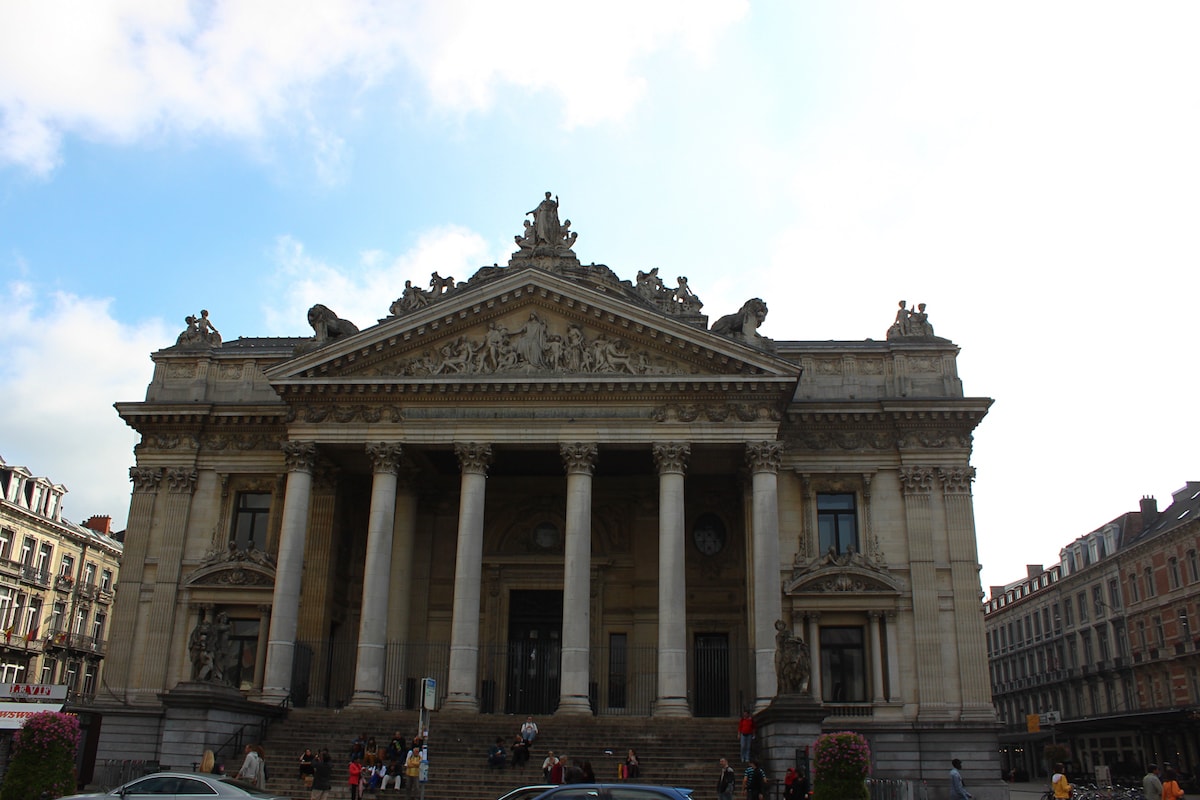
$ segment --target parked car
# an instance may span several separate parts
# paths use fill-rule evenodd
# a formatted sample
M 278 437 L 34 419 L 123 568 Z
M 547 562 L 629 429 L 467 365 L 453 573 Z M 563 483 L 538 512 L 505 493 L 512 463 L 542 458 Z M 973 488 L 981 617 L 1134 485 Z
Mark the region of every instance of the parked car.
M 538 785 L 528 785 L 514 789 L 501 796 L 498 800 L 532 800 L 548 790 L 555 788 L 556 784 L 540 784 Z
M 223 776 L 199 773 L 158 772 L 135 779 L 107 792 L 72 795 L 61 800 L 112 800 L 116 798 L 135 800 L 142 798 L 153 798 L 163 800 L 164 796 L 180 796 L 220 798 L 254 798 L 258 800 L 291 800 L 285 796 L 275 794 Z
M 555 787 L 537 796 L 533 800 L 692 800 L 692 790 L 687 788 L 639 784 L 619 783 L 617 784 L 566 784 Z

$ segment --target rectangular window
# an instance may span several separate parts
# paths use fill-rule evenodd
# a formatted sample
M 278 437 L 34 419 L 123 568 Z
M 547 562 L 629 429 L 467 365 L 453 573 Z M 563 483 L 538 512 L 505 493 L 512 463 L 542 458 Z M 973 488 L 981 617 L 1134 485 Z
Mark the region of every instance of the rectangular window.
M 103 641 L 105 624 L 106 624 L 106 615 L 102 613 L 97 613 L 92 623 L 91 636 L 94 641 L 98 644 Z
M 30 598 L 29 603 L 25 611 L 25 618 L 21 630 L 25 635 L 27 640 L 31 641 L 41 635 L 39 630 L 42 605 L 42 598 Z
M 1071 598 L 1067 597 L 1063 599 L 1063 619 L 1066 626 L 1073 626 L 1073 617 L 1072 602 Z
M 72 556 L 64 554 L 61 559 L 58 575 L 64 577 L 73 577 L 74 571 L 74 559 Z
M 1152 567 L 1147 566 L 1144 570 L 1145 590 L 1145 596 L 1148 598 L 1156 596 L 1156 592 Z
M 96 565 L 92 562 L 86 562 L 85 564 L 83 576 L 83 583 L 86 585 L 91 586 L 95 585 L 96 577 Z
M 86 629 L 88 614 L 88 610 L 81 606 L 76 610 L 72 632 L 77 635 L 83 634 Z
M 1128 577 L 1129 598 L 1131 603 L 1137 603 L 1139 600 L 1138 582 L 1136 574 L 1130 573 Z
M 111 569 L 104 568 L 101 573 L 101 582 L 100 586 L 102 590 L 108 591 L 112 591 L 112 582 L 113 574 Z
M 268 493 L 240 492 L 237 496 L 235 511 L 234 529 L 231 538 L 238 550 L 266 549 L 267 526 L 269 517 L 272 495 Z
M 1165 649 L 1165 631 L 1161 617 L 1157 616 L 1153 617 L 1155 629 L 1155 634 L 1156 646 L 1160 649 Z
M 840 555 L 849 552 L 852 547 L 855 552 L 860 551 L 857 538 L 855 495 L 846 493 L 817 493 L 817 509 L 820 552 L 823 554 L 833 552 Z
M 54 669 L 56 665 L 56 661 L 51 658 L 47 658 L 43 661 L 41 676 L 41 683 L 44 685 L 49 685 L 54 683 Z
M 0 529 L 0 559 L 7 560 L 11 560 L 12 554 L 13 541 L 15 536 L 14 531 L 7 529 Z
M 859 627 L 821 627 L 820 632 L 820 651 L 823 701 L 832 703 L 853 702 L 865 702 L 867 698 L 864 642 L 863 629 Z
M 1080 592 L 1077 596 L 1077 604 L 1080 623 L 1087 623 L 1089 618 L 1088 611 L 1086 592 Z
M 1092 587 L 1092 597 L 1094 613 L 1098 620 L 1103 618 L 1104 609 L 1104 605 L 1101 586 L 1096 585 Z
M 608 707 L 615 709 L 626 708 L 627 700 L 628 658 L 627 633 L 609 633 L 608 681 Z
M 37 560 L 34 566 L 39 570 L 49 570 L 52 558 L 53 545 L 44 541 L 39 546 Z
M 1181 574 L 1178 559 L 1173 556 L 1168 559 L 1168 576 L 1171 590 L 1178 589 L 1182 585 Z
M 60 632 L 65 629 L 64 620 L 66 612 L 66 605 L 62 602 L 57 602 L 53 604 L 52 611 L 49 623 L 49 629 L 48 633 L 55 633 Z
M 20 557 L 20 563 L 25 566 L 32 566 L 33 562 L 33 557 L 36 542 L 29 537 L 25 537 L 22 542 Z

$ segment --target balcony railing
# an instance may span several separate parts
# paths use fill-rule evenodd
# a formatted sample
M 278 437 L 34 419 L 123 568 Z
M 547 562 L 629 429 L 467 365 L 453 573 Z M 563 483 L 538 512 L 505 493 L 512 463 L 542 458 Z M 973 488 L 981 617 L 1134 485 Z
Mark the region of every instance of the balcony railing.
M 45 638 L 45 650 L 60 649 L 66 649 L 103 656 L 106 650 L 106 640 L 62 630 L 52 630 Z
M 54 588 L 59 591 L 71 591 L 74 587 L 75 583 L 74 578 L 69 575 L 60 574 L 55 577 L 54 582 Z
M 28 565 L 22 565 L 20 577 L 22 581 L 44 588 L 49 588 L 51 581 L 50 573 L 48 570 Z
M 81 582 L 77 589 L 77 595 L 82 599 L 90 600 L 96 598 L 100 589 L 95 583 L 85 582 Z

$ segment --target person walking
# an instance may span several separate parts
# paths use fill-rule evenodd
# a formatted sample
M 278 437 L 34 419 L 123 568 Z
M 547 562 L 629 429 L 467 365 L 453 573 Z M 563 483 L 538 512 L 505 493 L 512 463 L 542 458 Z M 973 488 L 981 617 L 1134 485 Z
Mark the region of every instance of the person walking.
M 960 771 L 962 767 L 961 759 L 952 759 L 952 768 L 949 773 L 950 783 L 950 800 L 971 800 L 972 795 L 966 791 L 962 776 Z
M 743 775 L 743 784 L 746 800 L 763 800 L 766 793 L 767 776 L 764 770 L 760 768 L 756 760 L 750 759 Z
M 1162 800 L 1181 800 L 1184 796 L 1184 792 L 1179 784 L 1177 774 L 1173 768 L 1167 767 L 1164 772 L 1162 783 Z
M 348 766 L 348 780 L 350 800 L 358 800 L 361 781 L 362 771 L 361 756 L 356 753 L 352 758 Z
M 749 711 L 743 711 L 741 718 L 738 725 L 738 730 L 740 745 L 740 756 L 743 763 L 750 762 L 752 744 L 755 737 L 755 731 L 756 727 L 752 716 Z
M 718 800 L 733 800 L 734 788 L 736 780 L 736 774 L 726 758 L 721 758 L 719 762 L 720 766 L 720 775 L 717 784 L 717 790 Z
M 1051 781 L 1051 787 L 1055 800 L 1069 800 L 1072 791 L 1074 787 L 1070 784 L 1065 773 L 1064 765 L 1060 762 L 1055 764 L 1055 771 L 1052 776 Z
M 328 750 L 322 750 L 313 763 L 313 779 L 310 796 L 310 800 L 328 800 L 332 785 L 332 769 L 331 758 Z
M 1147 766 L 1147 773 L 1142 780 L 1143 792 L 1145 800 L 1160 800 L 1163 796 L 1163 785 L 1158 773 L 1159 769 L 1157 764 L 1152 763 Z
M 245 754 L 243 763 L 234 778 L 259 788 L 264 783 L 263 776 L 263 763 L 261 758 L 253 745 L 247 744 L 244 749 Z

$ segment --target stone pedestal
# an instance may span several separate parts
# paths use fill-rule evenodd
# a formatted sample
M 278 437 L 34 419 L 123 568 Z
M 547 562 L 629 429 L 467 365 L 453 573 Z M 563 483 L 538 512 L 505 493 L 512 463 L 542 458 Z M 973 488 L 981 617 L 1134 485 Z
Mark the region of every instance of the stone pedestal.
M 825 711 L 820 704 L 810 696 L 792 695 L 782 695 L 774 698 L 765 709 L 755 715 L 757 738 L 757 753 L 761 766 L 774 781 L 781 782 L 788 767 L 796 765 L 805 748 L 809 748 L 820 734 Z
M 161 748 L 157 759 L 163 769 L 192 771 L 194 763 L 198 764 L 205 750 L 212 749 L 230 774 L 241 766 L 243 745 L 258 742 L 260 724 L 286 716 L 287 710 L 281 707 L 247 701 L 236 688 L 212 683 L 186 682 L 159 696 L 164 709 L 161 733 Z M 238 731 L 243 731 L 240 747 L 234 744 Z

